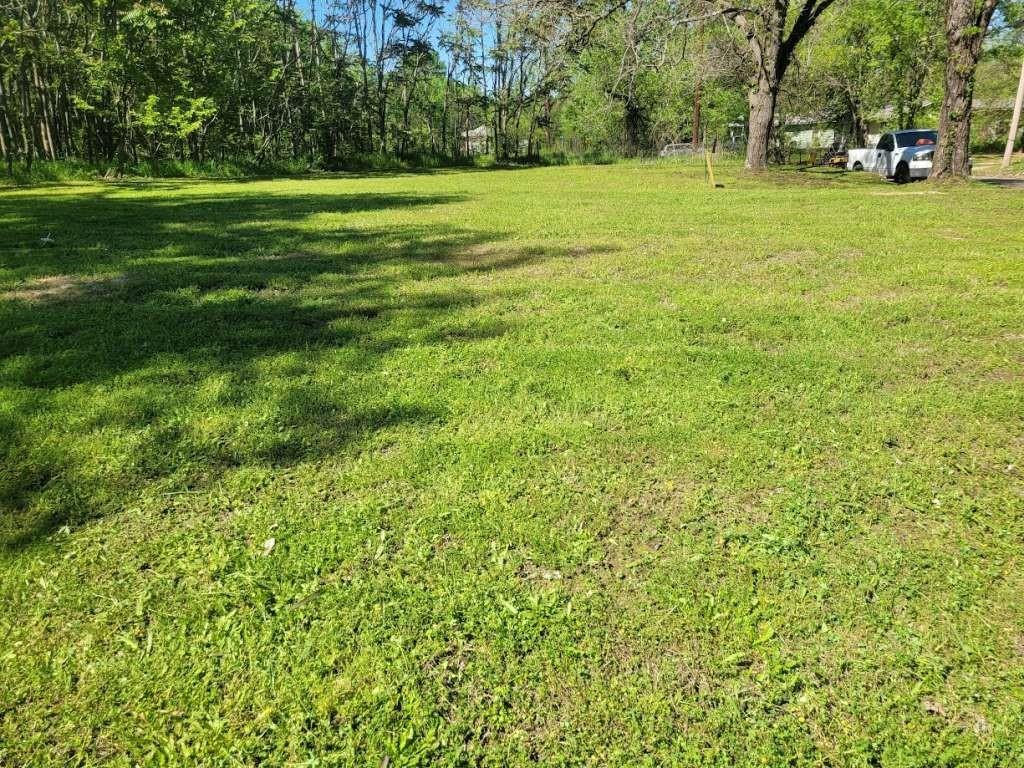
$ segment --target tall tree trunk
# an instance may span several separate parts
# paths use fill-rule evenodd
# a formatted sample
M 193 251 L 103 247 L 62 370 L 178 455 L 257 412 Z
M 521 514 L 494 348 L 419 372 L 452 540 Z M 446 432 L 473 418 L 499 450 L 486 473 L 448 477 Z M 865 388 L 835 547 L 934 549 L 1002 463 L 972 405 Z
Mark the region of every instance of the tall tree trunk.
M 703 78 L 703 64 L 705 45 L 703 21 L 698 23 L 696 34 L 700 43 L 696 73 L 691 138 L 691 149 L 696 151 L 700 145 Z
M 1001 166 L 1002 170 L 1009 169 L 1020 123 L 1021 114 L 1024 103 L 1024 61 L 1022 61 L 1021 71 L 1014 106 L 1013 112 L 1006 145 Z
M 0 73 L 0 142 L 3 148 L 3 154 L 8 166 L 8 175 L 11 175 L 11 169 L 13 162 L 13 158 L 15 151 L 15 140 L 13 130 L 10 121 L 10 114 L 8 105 L 7 94 L 8 88 L 6 87 L 5 80 L 2 73 Z
M 945 25 L 948 50 L 945 74 L 945 90 L 940 116 L 938 139 L 931 175 L 933 179 L 967 177 L 970 173 L 969 155 L 972 107 L 975 73 L 984 37 L 998 0 L 947 0 Z
M 34 60 L 31 65 L 32 73 L 32 81 L 35 88 L 37 100 L 39 105 L 39 133 L 45 159 L 55 160 L 57 154 L 53 136 L 52 120 L 47 91 Z
M 698 73 L 695 86 L 692 125 L 691 138 L 691 147 L 695 152 L 700 145 L 701 119 L 702 83 L 700 73 Z
M 625 100 L 624 109 L 626 146 L 625 148 L 627 157 L 635 157 L 639 155 L 643 145 L 644 125 L 645 121 L 642 109 L 637 100 L 631 84 Z
M 766 169 L 778 94 L 778 86 L 773 84 L 766 78 L 760 78 L 757 87 L 751 90 L 748 97 L 750 110 L 746 159 L 745 166 L 748 170 L 758 171 Z
M 31 171 L 33 161 L 36 154 L 35 113 L 30 95 L 29 82 L 23 65 L 20 79 L 21 93 L 21 129 L 23 149 L 27 169 Z
M 863 147 L 866 143 L 867 127 L 866 121 L 864 117 L 862 105 L 852 88 L 844 87 L 844 92 L 848 104 L 852 131 L 852 140 L 855 146 Z

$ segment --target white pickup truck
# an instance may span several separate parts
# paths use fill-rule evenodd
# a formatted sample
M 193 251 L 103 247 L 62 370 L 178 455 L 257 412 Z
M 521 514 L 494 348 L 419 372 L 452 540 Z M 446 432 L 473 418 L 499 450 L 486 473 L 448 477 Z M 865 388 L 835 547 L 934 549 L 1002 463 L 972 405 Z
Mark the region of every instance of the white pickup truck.
M 893 179 L 896 183 L 903 184 L 915 179 L 923 179 L 928 177 L 931 171 L 938 132 L 928 129 L 909 129 L 883 134 L 874 149 L 850 149 L 848 153 L 847 169 L 855 171 L 863 170 L 876 172 L 884 178 Z

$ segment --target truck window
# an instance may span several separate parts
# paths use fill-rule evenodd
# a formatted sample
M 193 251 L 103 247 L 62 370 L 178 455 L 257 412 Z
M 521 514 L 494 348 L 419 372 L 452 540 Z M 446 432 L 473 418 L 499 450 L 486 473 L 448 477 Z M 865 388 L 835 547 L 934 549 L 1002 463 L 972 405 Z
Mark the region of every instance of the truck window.
M 919 131 L 908 131 L 898 134 L 897 139 L 900 148 L 915 146 L 928 145 L 937 143 L 937 132 L 930 130 L 923 130 Z
M 894 139 L 892 134 L 884 134 L 878 143 L 876 149 L 880 151 L 894 151 Z

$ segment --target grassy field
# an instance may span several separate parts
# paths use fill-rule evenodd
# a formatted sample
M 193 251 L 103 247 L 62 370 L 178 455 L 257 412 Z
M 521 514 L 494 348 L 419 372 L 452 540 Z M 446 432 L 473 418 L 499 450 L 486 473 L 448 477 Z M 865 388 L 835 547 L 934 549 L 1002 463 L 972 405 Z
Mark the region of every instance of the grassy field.
M 280 181 L 76 184 L 0 192 L 0 765 L 639 766 L 1008 766 L 1024 761 L 1024 192 L 975 185 L 892 187 L 868 175 L 784 174 L 755 180 L 721 169 L 724 189 L 708 190 L 699 168 L 668 164 L 339 176 Z

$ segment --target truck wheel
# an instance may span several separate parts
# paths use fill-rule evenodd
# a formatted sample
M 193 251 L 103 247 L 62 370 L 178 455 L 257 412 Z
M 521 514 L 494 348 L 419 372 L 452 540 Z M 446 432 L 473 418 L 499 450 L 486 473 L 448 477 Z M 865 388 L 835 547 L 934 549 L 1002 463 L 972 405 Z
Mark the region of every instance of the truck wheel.
M 896 184 L 906 184 L 911 180 L 910 176 L 909 165 L 905 162 L 900 162 L 897 166 L 893 177 Z
M 863 164 L 858 161 L 854 163 L 853 168 L 854 171 L 863 171 Z

